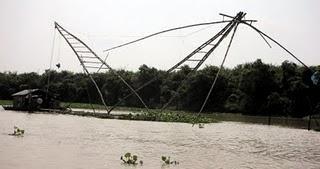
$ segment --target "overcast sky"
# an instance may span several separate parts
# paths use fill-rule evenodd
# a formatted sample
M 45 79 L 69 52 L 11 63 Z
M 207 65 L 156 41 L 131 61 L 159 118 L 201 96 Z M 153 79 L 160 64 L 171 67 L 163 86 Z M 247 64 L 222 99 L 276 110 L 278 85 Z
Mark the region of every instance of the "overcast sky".
M 0 0 L 0 71 L 35 72 L 41 73 L 49 67 L 51 52 L 54 43 L 53 64 L 61 63 L 61 70 L 81 71 L 81 67 L 75 56 L 62 38 L 57 34 L 53 42 L 54 28 L 54 20 L 85 41 L 103 58 L 107 55 L 102 50 L 164 29 L 190 24 L 223 20 L 219 13 L 234 15 L 240 11 L 247 12 L 246 19 L 255 19 L 259 21 L 254 25 L 281 43 L 308 65 L 320 65 L 319 53 L 320 25 L 320 0 L 225 0 L 219 1 L 209 0 L 83 0 Z M 224 24 L 207 27 L 201 27 L 169 33 L 129 46 L 111 52 L 107 61 L 113 67 L 119 69 L 136 70 L 140 65 L 145 64 L 161 69 L 166 69 L 172 66 L 203 42 L 212 37 Z M 255 60 L 260 57 L 265 63 L 280 64 L 285 60 L 296 61 L 287 54 L 274 45 L 270 50 L 258 34 L 242 24 L 237 32 L 226 62 L 226 67 L 232 67 L 238 64 Z M 207 65 L 218 65 L 221 61 L 226 44 L 225 42 L 205 63 Z

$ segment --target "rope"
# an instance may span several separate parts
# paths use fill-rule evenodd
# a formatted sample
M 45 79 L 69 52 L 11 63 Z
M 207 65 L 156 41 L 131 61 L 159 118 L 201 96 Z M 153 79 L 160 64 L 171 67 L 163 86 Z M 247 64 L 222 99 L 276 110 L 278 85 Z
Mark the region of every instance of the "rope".
M 58 48 L 57 59 L 57 63 L 60 63 L 60 59 L 61 45 L 61 38 L 62 37 L 58 36 Z
M 210 22 L 205 23 L 195 24 L 183 26 L 169 29 L 154 33 L 138 39 L 122 44 L 105 50 L 102 52 L 105 52 L 116 49 L 122 47 L 126 46 L 130 44 L 135 43 L 140 41 L 154 36 L 160 34 L 176 30 L 183 29 L 191 27 L 206 25 L 215 24 L 230 22 L 232 22 L 232 20 L 228 20 L 224 21 Z
M 214 25 L 209 25 L 205 27 L 198 30 L 194 31 L 182 36 L 183 37 L 187 37 L 195 34 L 205 30 L 213 26 Z
M 55 42 L 56 32 L 54 27 L 54 34 L 53 38 L 51 51 L 50 62 L 48 74 L 47 88 L 46 91 L 46 98 L 47 100 L 48 90 L 49 92 L 50 80 L 51 70 L 52 66 L 52 62 L 54 54 Z
M 242 21 L 240 22 L 250 27 L 260 34 L 262 36 L 266 37 L 272 41 L 288 53 L 299 62 L 305 67 L 309 70 L 311 70 L 308 66 L 297 57 L 287 49 L 278 42 L 263 32 L 261 31 L 257 28 L 245 22 Z
M 209 91 L 204 102 L 201 107 L 200 111 L 198 113 L 200 114 L 203 110 L 212 92 L 213 88 L 215 85 L 221 70 L 222 69 L 224 64 L 232 42 L 236 31 L 239 23 L 237 23 L 235 27 L 229 43 L 225 54 L 223 60 L 217 73 L 215 77 L 214 82 L 213 82 Z
M 181 61 L 166 71 L 166 73 L 169 73 L 173 71 L 174 70 L 188 59 L 190 58 L 199 51 L 215 40 L 219 35 L 224 33 L 226 30 L 230 28 L 230 26 L 234 23 L 230 23 L 224 27 L 220 32 L 208 40 L 197 48 Z M 150 80 L 135 90 L 136 92 L 155 81 L 157 78 L 158 77 L 154 77 L 154 78 Z M 224 38 L 225 37 L 221 38 L 220 38 L 217 44 L 213 47 L 210 50 L 203 58 L 203 59 L 207 58 L 206 55 L 210 55 L 217 46 Z M 169 102 L 166 103 L 161 109 L 162 112 L 166 107 L 167 106 L 168 106 L 172 100 L 172 98 L 170 98 Z M 123 101 L 121 100 L 122 101 L 118 101 L 115 105 L 114 104 L 110 110 L 111 111 L 118 105 Z M 201 63 L 199 62 L 197 65 L 192 71 L 194 71 L 198 69 Z M 123 100 L 126 99 L 132 95 L 133 94 L 128 94 L 127 96 L 123 97 Z M 172 97 L 174 97 L 173 95 Z
M 97 69 L 97 73 L 100 71 L 104 64 L 102 63 L 98 70 Z M 105 58 L 104 61 L 105 63 L 109 55 L 109 53 L 108 53 Z
M 189 75 L 191 73 L 195 72 L 201 65 L 209 56 L 218 46 L 228 35 L 235 25 L 233 22 L 230 23 L 217 34 L 215 35 L 213 39 L 210 43 L 214 41 L 217 37 L 217 35 L 223 34 L 222 35 L 222 36 L 214 46 L 205 54 L 202 58 L 203 61 L 198 62 L 198 64 L 193 68 L 191 72 L 186 75 Z M 181 84 L 174 94 L 170 99 L 161 109 L 162 112 L 166 107 L 170 105 L 171 103 L 175 98 L 178 94 L 179 91 L 181 87 Z M 182 84 L 187 78 L 188 80 L 188 76 L 187 77 L 183 79 Z M 201 50 L 200 48 L 199 52 Z M 210 41 L 212 38 L 209 40 Z M 203 49 L 205 46 L 202 48 Z

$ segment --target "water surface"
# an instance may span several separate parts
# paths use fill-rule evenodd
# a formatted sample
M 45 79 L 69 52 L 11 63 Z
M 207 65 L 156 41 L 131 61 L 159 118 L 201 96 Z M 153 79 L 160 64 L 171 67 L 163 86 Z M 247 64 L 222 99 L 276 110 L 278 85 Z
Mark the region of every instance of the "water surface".
M 39 114 L 31 114 L 0 110 L 0 169 L 44 169 L 55 169 L 59 168 L 74 169 L 128 169 L 132 168 L 157 169 L 163 168 L 184 169 L 241 168 L 314 168 L 320 168 L 320 136 L 319 132 L 273 126 L 232 122 L 224 122 L 206 125 L 201 129 L 188 124 L 180 123 L 174 123 L 152 122 L 103 119 L 65 115 Z M 143 166 L 134 167 L 123 165 L 119 157 L 127 152 L 136 153 L 144 162 Z M 163 166 L 159 158 L 163 155 L 167 155 L 181 163 L 176 166 Z M 12 133 L 14 124 L 26 130 L 25 137 L 8 136 L 8 133 Z

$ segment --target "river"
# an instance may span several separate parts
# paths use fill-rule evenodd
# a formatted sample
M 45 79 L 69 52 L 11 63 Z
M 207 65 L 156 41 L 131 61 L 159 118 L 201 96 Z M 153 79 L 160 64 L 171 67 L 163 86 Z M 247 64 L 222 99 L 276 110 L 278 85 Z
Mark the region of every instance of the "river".
M 308 130 L 235 122 L 223 122 L 211 124 L 207 124 L 202 128 L 183 123 L 172 123 L 102 119 L 65 115 L 43 114 L 31 114 L 0 109 L 0 169 L 127 169 L 161 169 L 165 168 L 176 169 L 207 169 L 224 168 L 228 169 L 249 168 L 265 168 L 316 169 L 320 168 L 320 133 Z M 131 166 L 123 165 L 119 157 L 127 152 L 138 154 L 139 159 L 143 160 L 144 165 Z M 163 165 L 160 159 L 162 155 L 170 156 L 181 164 L 168 166 Z M 15 125 L 25 130 L 25 135 L 21 137 L 9 136 Z

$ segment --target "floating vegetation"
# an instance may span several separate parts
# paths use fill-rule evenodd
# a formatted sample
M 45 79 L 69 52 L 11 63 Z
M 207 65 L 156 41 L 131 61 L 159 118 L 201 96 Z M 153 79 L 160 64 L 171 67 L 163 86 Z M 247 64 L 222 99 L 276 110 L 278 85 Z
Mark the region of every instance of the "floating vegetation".
M 198 124 L 199 129 L 200 128 L 204 128 L 204 125 L 206 124 L 202 123 L 194 123 L 193 122 L 192 127 L 194 127 L 194 125 Z
M 14 132 L 11 134 L 8 135 L 17 136 L 23 136 L 25 131 L 26 130 L 21 129 L 16 126 L 14 126 Z
M 126 164 L 133 165 L 137 165 L 138 163 L 138 156 L 136 155 L 134 155 L 129 152 L 127 153 L 123 156 L 122 155 L 120 159 Z M 141 164 L 142 166 L 143 162 L 141 159 L 139 162 L 140 166 Z
M 175 161 L 171 161 L 170 156 L 162 156 L 161 159 L 164 163 L 164 165 L 168 165 L 172 164 L 176 165 L 180 163 L 179 162 L 174 160 Z
M 202 123 L 200 123 L 198 124 L 199 128 L 204 128 L 204 124 Z
M 202 127 L 204 123 L 210 123 L 217 122 L 217 120 L 208 117 L 200 116 L 196 114 L 187 113 L 183 112 L 172 112 L 170 111 L 162 112 L 151 111 L 149 112 L 140 113 L 130 116 L 130 119 L 135 120 L 155 121 L 170 122 L 179 122 L 190 123 L 195 124 L 202 123 Z

